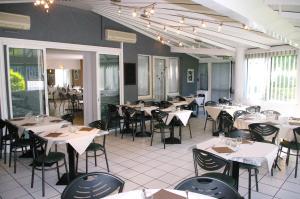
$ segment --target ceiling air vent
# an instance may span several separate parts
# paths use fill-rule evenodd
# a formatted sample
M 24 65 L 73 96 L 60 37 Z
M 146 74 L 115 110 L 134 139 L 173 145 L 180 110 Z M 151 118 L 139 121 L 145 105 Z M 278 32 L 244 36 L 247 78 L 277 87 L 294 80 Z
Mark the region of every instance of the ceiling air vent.
M 130 43 L 134 44 L 135 42 L 136 44 L 137 38 L 136 34 L 132 33 L 125 32 L 113 30 L 107 29 L 105 31 L 105 39 L 109 41 L 114 41 L 119 42 Z
M 30 24 L 31 26 L 30 20 L 30 16 L 28 16 L 16 14 L 1 12 L 0 13 L 0 28 L 12 29 L 25 30 L 30 30 Z

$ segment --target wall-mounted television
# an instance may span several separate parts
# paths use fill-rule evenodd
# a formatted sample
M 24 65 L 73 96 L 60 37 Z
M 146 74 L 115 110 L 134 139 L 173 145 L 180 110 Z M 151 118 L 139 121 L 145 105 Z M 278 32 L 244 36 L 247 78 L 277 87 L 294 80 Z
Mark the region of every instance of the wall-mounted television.
M 124 84 L 127 85 L 136 85 L 136 64 L 134 63 L 124 63 Z

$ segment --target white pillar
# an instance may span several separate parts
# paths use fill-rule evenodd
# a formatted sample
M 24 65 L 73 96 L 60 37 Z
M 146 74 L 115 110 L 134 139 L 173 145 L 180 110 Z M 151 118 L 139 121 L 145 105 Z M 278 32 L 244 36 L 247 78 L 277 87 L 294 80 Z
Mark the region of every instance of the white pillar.
M 246 49 L 244 48 L 240 48 L 240 47 L 236 49 L 235 62 L 235 66 L 234 87 L 235 85 L 234 92 L 234 99 L 236 103 L 243 103 L 245 99 L 246 79 L 246 74 L 245 57 L 245 53 Z

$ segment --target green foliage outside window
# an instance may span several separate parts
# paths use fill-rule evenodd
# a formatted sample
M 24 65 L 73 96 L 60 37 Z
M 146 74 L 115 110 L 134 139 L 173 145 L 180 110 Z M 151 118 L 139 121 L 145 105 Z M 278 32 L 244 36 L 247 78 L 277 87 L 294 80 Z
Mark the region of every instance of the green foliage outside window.
M 13 92 L 16 91 L 24 91 L 25 89 L 25 80 L 23 76 L 18 72 L 16 72 L 12 69 L 10 69 L 10 75 L 11 89 Z

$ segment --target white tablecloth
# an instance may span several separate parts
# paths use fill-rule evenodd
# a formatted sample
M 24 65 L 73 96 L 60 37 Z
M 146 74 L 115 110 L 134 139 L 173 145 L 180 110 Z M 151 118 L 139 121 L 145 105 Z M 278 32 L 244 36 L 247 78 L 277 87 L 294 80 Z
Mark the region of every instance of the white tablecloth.
M 150 115 L 151 117 L 151 111 L 154 110 L 158 109 L 160 107 L 154 106 L 144 106 L 144 108 L 143 109 L 146 115 Z M 123 105 L 126 106 L 133 108 L 138 111 L 141 111 L 142 109 L 141 105 Z M 123 116 L 122 107 L 123 106 L 119 105 L 119 115 Z
M 250 115 L 246 117 L 241 117 L 236 119 L 233 126 L 239 129 L 248 129 L 248 125 L 254 123 L 270 123 L 279 128 L 279 131 L 278 138 L 288 140 L 286 141 L 290 141 L 294 140 L 294 138 L 293 129 L 299 126 L 300 126 L 300 124 L 298 125 L 292 125 L 288 123 L 288 118 L 286 117 L 279 117 L 279 120 L 269 119 L 265 117 L 262 117 L 258 115 Z
M 168 107 L 167 109 L 163 109 L 162 111 L 166 111 L 168 112 L 168 116 L 164 120 L 167 125 L 170 124 L 170 123 L 174 117 L 175 117 L 181 121 L 184 126 L 186 126 L 190 117 L 190 116 L 192 112 L 193 111 L 187 110 L 178 110 L 170 112 L 169 111 Z
M 44 131 L 55 130 L 60 128 L 64 125 L 68 125 L 70 124 L 69 122 L 57 117 L 53 117 L 49 116 L 50 117 L 44 117 L 41 121 L 37 121 L 34 117 L 28 118 L 23 118 L 22 120 L 16 121 L 10 120 L 9 122 L 18 127 L 18 132 L 20 137 L 24 132 L 26 130 L 30 130 L 36 133 L 42 132 Z M 25 124 L 28 123 L 35 123 L 35 125 L 29 126 L 23 126 L 21 125 Z M 63 120 L 60 122 L 52 122 L 50 121 L 55 121 L 53 120 Z
M 46 152 L 47 154 L 50 150 L 52 145 L 55 144 L 69 144 L 80 154 L 84 153 L 86 149 L 93 140 L 96 137 L 105 135 L 110 133 L 107 131 L 102 131 L 98 129 L 94 128 L 90 131 L 80 131 L 80 129 L 84 126 L 72 126 L 72 128 L 76 128 L 77 129 L 74 133 L 70 132 L 70 127 L 61 128 L 55 131 L 47 131 L 39 134 L 39 136 L 47 140 L 48 142 Z M 61 133 L 63 134 L 57 137 L 48 137 L 46 136 L 50 133 Z
M 144 195 L 142 190 L 133 190 L 135 191 L 131 191 L 118 194 L 106 197 L 104 198 L 107 199 L 144 199 Z M 213 197 L 208 196 L 191 192 L 188 192 L 189 198 L 190 199 L 213 199 Z M 178 195 L 186 197 L 186 193 L 185 191 L 181 191 L 169 189 L 166 190 L 169 191 Z M 146 192 L 146 196 L 148 197 L 159 191 L 159 189 L 147 189 Z
M 221 142 L 220 138 L 213 138 L 199 144 L 197 144 L 196 148 L 201 149 L 210 152 L 219 156 L 227 160 L 233 161 L 250 164 L 252 165 L 261 166 L 263 162 L 267 162 L 268 168 L 270 172 L 274 161 L 276 158 L 278 150 L 278 146 L 272 144 L 259 142 L 253 142 L 250 144 L 241 144 L 237 150 L 235 152 L 227 154 L 223 153 L 219 153 L 212 149 L 212 147 L 225 146 L 227 146 L 222 142 Z
M 231 115 L 232 117 L 234 113 L 234 112 L 238 110 L 244 110 L 248 107 L 244 106 L 205 106 L 205 109 L 210 116 L 215 120 L 217 120 L 218 117 L 221 111 L 225 111 Z

